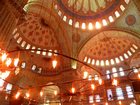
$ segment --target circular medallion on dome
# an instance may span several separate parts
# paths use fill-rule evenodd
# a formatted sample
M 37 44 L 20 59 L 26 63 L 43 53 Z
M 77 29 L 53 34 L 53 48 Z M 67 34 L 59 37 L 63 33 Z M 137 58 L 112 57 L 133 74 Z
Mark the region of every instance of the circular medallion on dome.
M 136 22 L 136 17 L 133 15 L 128 15 L 125 20 L 125 21 L 127 24 L 127 25 L 131 26 L 135 24 Z
M 121 13 L 125 10 L 127 5 L 130 1 L 131 0 L 57 0 L 55 7 L 55 8 L 58 12 L 58 15 L 62 17 L 64 21 L 68 22 L 71 25 L 75 25 L 76 28 L 78 28 L 81 26 L 78 24 L 81 24 L 85 22 L 86 19 L 86 23 L 87 25 L 90 21 L 93 26 L 95 23 L 95 28 L 99 28 L 97 27 L 96 26 L 96 22 L 99 22 L 102 26 L 106 26 L 107 24 L 112 22 L 121 15 Z M 86 25 L 85 26 L 86 28 Z

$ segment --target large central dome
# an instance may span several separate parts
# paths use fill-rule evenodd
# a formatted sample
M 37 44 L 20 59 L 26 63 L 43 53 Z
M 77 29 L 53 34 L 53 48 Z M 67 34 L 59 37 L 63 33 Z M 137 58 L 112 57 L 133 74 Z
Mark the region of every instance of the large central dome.
M 77 14 L 77 16 L 91 16 L 99 11 L 103 11 L 105 9 L 110 7 L 113 3 L 114 2 L 116 2 L 113 4 L 118 4 L 118 0 L 115 1 L 116 0 L 97 0 L 99 1 L 95 0 L 58 0 L 59 4 L 60 2 L 61 7 L 66 9 L 70 12 L 74 14 Z
M 110 23 L 114 22 L 117 18 L 121 16 L 121 15 L 126 9 L 127 4 L 129 4 L 130 0 L 55 0 L 58 2 L 55 2 L 55 9 L 57 10 L 58 14 L 64 21 L 69 23 L 69 25 L 73 25 L 77 28 L 87 29 L 86 28 L 88 27 L 89 29 L 93 29 L 94 26 L 97 29 L 103 27 L 101 26 L 106 26 Z

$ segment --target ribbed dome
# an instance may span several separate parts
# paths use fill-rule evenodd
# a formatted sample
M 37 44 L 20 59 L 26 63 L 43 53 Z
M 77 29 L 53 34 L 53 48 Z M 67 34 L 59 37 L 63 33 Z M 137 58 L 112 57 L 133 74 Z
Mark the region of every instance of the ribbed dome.
M 79 28 L 81 27 L 83 29 L 89 28 L 87 29 L 92 29 L 92 27 L 95 27 L 97 29 L 102 26 L 105 26 L 109 24 L 110 23 L 114 22 L 115 20 L 116 19 L 121 16 L 122 12 L 125 11 L 127 4 L 131 1 L 129 0 L 57 0 L 57 2 L 55 4 L 55 8 L 57 11 L 59 16 L 65 21 L 69 23 L 69 25 L 73 25 L 77 28 Z

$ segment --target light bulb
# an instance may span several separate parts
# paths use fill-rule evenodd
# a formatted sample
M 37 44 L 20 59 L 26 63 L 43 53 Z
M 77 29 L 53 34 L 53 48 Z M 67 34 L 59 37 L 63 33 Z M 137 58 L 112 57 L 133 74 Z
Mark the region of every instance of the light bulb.
M 54 91 L 54 95 L 56 96 L 58 94 L 57 91 Z
M 107 101 L 105 104 L 106 105 L 108 105 Z
M 9 58 L 6 60 L 6 66 L 9 67 L 12 62 L 12 60 L 13 59 Z
M 16 99 L 18 99 L 21 93 L 19 92 L 17 92 L 15 96 Z
M 19 60 L 17 57 L 15 60 L 14 58 L 14 66 L 17 67 Z
M 2 79 L 5 79 L 9 76 L 10 72 L 11 71 L 6 71 L 2 73 L 1 76 Z
M 41 98 L 43 96 L 43 92 L 41 90 L 40 94 Z
M 30 94 L 28 93 L 26 93 L 26 97 L 29 98 L 30 96 Z
M 5 53 L 3 53 L 1 58 L 2 62 L 6 60 L 7 56 L 7 54 Z
M 55 60 L 53 60 L 52 63 L 53 68 L 56 68 L 57 64 L 57 61 Z
M 115 79 L 113 79 L 112 84 L 112 85 L 117 86 L 118 85 L 118 81 Z
M 138 78 L 140 79 L 140 74 L 138 74 Z
M 75 91 L 75 88 L 72 87 L 71 91 L 74 95 Z
M 88 72 L 86 70 L 83 75 L 83 79 L 86 79 L 88 76 Z
M 91 89 L 94 90 L 95 90 L 95 85 L 93 84 L 91 84 Z
M 119 105 L 123 104 L 121 103 L 123 102 L 119 101 Z
M 99 79 L 98 81 L 101 86 L 102 84 L 102 79 Z

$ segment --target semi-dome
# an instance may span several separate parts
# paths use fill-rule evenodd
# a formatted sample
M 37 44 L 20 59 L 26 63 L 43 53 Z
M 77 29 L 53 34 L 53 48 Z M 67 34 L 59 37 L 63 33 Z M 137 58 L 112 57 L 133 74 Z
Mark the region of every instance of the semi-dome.
M 129 57 L 130 57 L 138 51 L 139 47 L 138 41 L 136 41 L 136 38 L 131 36 L 131 34 L 125 32 L 117 31 L 104 31 L 106 32 L 102 32 L 97 35 L 89 40 L 84 46 L 81 51 L 79 57 L 81 58 L 82 55 L 82 59 L 89 64 L 95 65 L 98 66 L 103 66 L 108 65 L 106 66 L 113 65 L 116 63 L 121 63 L 119 62 L 126 60 L 124 59 L 129 59 Z M 129 36 L 131 37 L 128 37 Z

